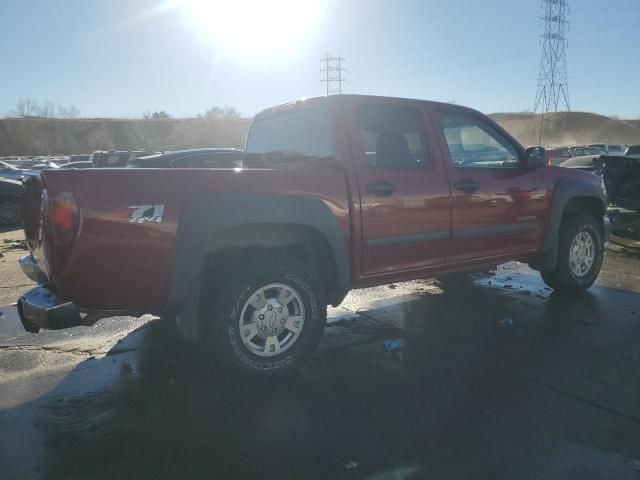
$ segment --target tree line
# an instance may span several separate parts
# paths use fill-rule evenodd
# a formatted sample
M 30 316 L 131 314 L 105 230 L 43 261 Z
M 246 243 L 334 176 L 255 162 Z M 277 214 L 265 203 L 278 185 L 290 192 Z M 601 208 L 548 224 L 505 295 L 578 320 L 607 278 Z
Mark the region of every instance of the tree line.
M 16 104 L 15 108 L 9 112 L 9 117 L 20 118 L 49 118 L 72 119 L 80 117 L 80 111 L 74 104 L 66 105 L 58 104 L 50 100 L 39 101 L 35 99 L 25 98 L 21 98 Z M 241 113 L 236 107 L 230 106 L 219 107 L 213 106 L 201 114 L 197 114 L 196 118 L 212 120 L 223 119 L 237 119 L 241 118 Z M 172 118 L 172 115 L 164 110 L 156 111 L 147 110 L 142 114 L 141 118 L 148 119 L 165 119 Z
M 213 106 L 202 114 L 197 114 L 195 118 L 202 118 L 211 120 L 224 119 L 237 119 L 241 118 L 241 112 L 236 107 L 230 106 L 219 107 L 217 106 Z M 173 118 L 170 114 L 164 110 L 159 111 L 148 111 L 144 112 L 143 117 L 145 119 L 162 119 Z
M 44 118 L 63 118 L 67 119 L 76 118 L 81 114 L 79 110 L 74 104 L 66 105 L 61 105 L 49 100 L 40 101 L 26 98 L 18 100 L 15 109 L 10 112 L 10 116 L 21 118 L 35 117 Z

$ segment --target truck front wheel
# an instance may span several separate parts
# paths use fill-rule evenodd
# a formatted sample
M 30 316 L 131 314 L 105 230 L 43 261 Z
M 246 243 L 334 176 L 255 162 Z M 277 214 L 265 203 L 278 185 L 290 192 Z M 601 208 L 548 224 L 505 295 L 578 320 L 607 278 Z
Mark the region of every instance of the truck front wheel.
M 223 287 L 209 311 L 209 341 L 215 356 L 228 367 L 250 373 L 279 373 L 297 368 L 308 359 L 315 350 L 322 337 L 326 320 L 326 304 L 324 291 L 317 277 L 302 263 L 294 258 L 281 256 L 247 263 L 235 272 L 230 279 L 223 281 Z
M 555 290 L 580 291 L 588 289 L 595 281 L 600 271 L 603 259 L 604 249 L 601 230 L 595 218 L 587 214 L 582 214 L 573 218 L 561 226 L 560 233 L 557 265 L 554 271 L 541 272 L 541 276 L 546 284 Z

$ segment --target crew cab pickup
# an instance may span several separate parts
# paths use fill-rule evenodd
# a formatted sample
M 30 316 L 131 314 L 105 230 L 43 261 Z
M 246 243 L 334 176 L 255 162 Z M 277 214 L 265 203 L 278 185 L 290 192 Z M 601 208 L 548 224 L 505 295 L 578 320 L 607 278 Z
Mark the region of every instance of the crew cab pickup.
M 322 337 L 328 304 L 338 306 L 350 289 L 482 269 L 510 260 L 522 260 L 541 272 L 543 280 L 557 291 L 589 289 L 600 271 L 609 225 L 599 177 L 586 173 L 547 165 L 543 147 L 524 148 L 489 117 L 466 107 L 426 101 L 380 97 L 341 95 L 292 102 L 257 114 L 248 133 L 242 169 L 114 169 L 48 170 L 26 182 L 23 222 L 31 254 L 21 260 L 24 271 L 40 285 L 22 295 L 17 306 L 27 331 L 89 325 L 104 317 L 152 313 L 174 322 L 184 340 L 204 343 L 219 360 L 248 373 L 294 369 L 310 356 Z

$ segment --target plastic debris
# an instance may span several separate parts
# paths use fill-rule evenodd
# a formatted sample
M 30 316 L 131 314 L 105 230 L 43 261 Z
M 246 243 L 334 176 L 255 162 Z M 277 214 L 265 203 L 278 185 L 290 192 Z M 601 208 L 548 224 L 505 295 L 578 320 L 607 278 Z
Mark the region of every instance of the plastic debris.
M 510 328 L 514 326 L 514 323 L 512 319 L 510 318 L 504 318 L 499 322 L 499 326 L 503 328 Z
M 393 339 L 389 339 L 384 341 L 384 347 L 386 351 L 392 351 L 402 349 L 404 345 L 404 340 L 399 338 L 395 338 Z
M 352 460 L 350 461 L 344 465 L 346 470 L 350 470 L 354 469 L 358 467 L 359 463 Z
M 640 471 L 640 460 L 633 458 L 629 458 L 627 462 L 627 465 L 631 468 L 637 471 Z

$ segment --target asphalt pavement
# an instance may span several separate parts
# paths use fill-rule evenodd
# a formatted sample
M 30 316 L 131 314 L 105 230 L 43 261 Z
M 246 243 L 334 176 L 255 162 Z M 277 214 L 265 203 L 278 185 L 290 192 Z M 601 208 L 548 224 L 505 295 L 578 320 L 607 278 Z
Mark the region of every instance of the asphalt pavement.
M 166 326 L 152 317 L 108 319 L 93 326 L 33 335 L 22 331 L 13 306 L 0 309 L 0 478 L 89 479 L 255 478 L 268 479 L 383 478 L 468 479 L 640 479 L 640 260 L 609 251 L 596 287 L 580 295 L 560 295 L 545 287 L 537 274 L 519 263 L 502 266 L 498 272 L 443 284 L 417 281 L 351 292 L 342 306 L 332 310 L 322 346 L 309 364 L 291 377 L 255 380 L 239 379 L 222 370 L 194 348 L 177 340 Z

